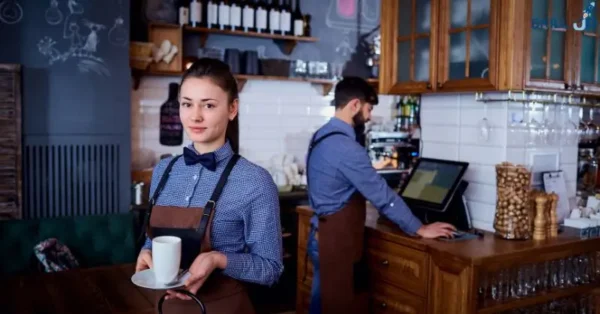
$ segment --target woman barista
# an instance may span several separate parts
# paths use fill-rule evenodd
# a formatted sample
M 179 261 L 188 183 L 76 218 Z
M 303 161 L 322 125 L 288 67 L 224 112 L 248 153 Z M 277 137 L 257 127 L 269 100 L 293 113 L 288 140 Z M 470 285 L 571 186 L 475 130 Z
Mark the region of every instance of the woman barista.
M 136 271 L 152 267 L 151 238 L 161 235 L 182 235 L 182 268 L 188 268 L 191 275 L 186 284 L 186 290 L 198 296 L 206 304 L 208 313 L 254 313 L 242 282 L 271 285 L 277 281 L 283 271 L 278 191 L 269 173 L 264 169 L 237 155 L 232 147 L 237 144 L 231 141 L 230 132 L 237 128 L 238 96 L 237 83 L 226 64 L 216 59 L 203 58 L 195 62 L 183 75 L 179 95 L 181 123 L 192 144 L 185 148 L 182 156 L 162 160 L 154 169 L 151 186 L 152 208 L 148 225 L 148 237 L 138 257 Z M 165 313 L 198 313 L 199 309 L 187 295 L 168 290 L 168 295 L 163 306 Z

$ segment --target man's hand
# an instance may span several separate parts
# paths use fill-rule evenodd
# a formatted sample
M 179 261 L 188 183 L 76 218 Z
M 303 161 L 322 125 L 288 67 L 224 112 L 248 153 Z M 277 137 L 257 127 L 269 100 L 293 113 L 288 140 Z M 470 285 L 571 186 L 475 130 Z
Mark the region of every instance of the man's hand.
M 223 269 L 226 267 L 226 256 L 221 253 L 216 251 L 209 252 L 200 254 L 194 261 L 190 267 L 189 271 L 191 275 L 185 284 L 185 289 L 195 295 L 199 289 L 214 270 L 218 268 Z M 166 290 L 169 295 L 164 299 L 169 299 L 178 298 L 184 300 L 192 300 L 189 296 L 170 290 Z
M 457 231 L 455 227 L 446 223 L 437 222 L 427 225 L 423 225 L 417 232 L 418 235 L 424 238 L 435 238 L 442 237 L 453 238 L 453 232 Z
M 143 270 L 154 267 L 153 266 L 152 261 L 152 253 L 150 250 L 146 249 L 142 249 L 137 259 L 135 270 L 136 273 Z

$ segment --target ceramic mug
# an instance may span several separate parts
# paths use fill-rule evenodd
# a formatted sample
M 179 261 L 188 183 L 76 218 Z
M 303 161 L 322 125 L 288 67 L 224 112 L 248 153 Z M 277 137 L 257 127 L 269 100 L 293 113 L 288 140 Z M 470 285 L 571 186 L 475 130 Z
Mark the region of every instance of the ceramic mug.
M 153 269 L 155 276 L 155 280 L 160 283 L 169 283 L 175 280 L 180 268 L 181 256 L 181 246 L 182 242 L 179 237 L 171 236 L 161 236 L 153 239 L 152 242 L 152 253 Z

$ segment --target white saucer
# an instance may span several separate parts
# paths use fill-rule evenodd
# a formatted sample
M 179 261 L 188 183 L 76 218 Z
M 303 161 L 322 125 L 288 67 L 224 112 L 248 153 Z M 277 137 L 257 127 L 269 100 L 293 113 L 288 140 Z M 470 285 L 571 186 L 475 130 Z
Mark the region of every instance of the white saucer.
M 180 279 L 180 280 L 169 284 L 165 284 L 156 282 L 154 273 L 152 269 L 147 269 L 136 273 L 131 277 L 131 281 L 136 285 L 140 287 L 149 289 L 158 290 L 165 290 L 178 288 L 184 286 L 186 281 L 190 276 L 190 272 L 186 272 Z

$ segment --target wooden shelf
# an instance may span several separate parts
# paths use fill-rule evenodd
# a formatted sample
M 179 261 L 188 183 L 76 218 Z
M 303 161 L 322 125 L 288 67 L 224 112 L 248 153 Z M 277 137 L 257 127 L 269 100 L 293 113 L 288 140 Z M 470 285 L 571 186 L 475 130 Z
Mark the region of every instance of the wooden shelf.
M 249 37 L 267 39 L 272 39 L 277 44 L 284 54 L 289 55 L 294 49 L 298 42 L 317 42 L 318 38 L 312 37 L 290 36 L 286 35 L 251 32 L 247 32 L 236 30 L 225 30 L 209 28 L 200 27 L 184 26 L 184 30 L 187 32 L 196 33 L 200 34 L 200 44 L 203 48 L 210 33 L 212 34 Z
M 274 34 L 251 32 L 247 32 L 236 30 L 225 30 L 201 27 L 194 27 L 187 25 L 182 27 L 182 26 L 175 24 L 159 23 L 153 22 L 149 24 L 149 29 L 160 29 L 171 30 L 182 29 L 179 31 L 184 31 L 188 33 L 196 33 L 200 35 L 200 44 L 203 48 L 207 39 L 210 34 L 234 36 L 252 37 L 254 38 L 271 39 L 278 45 L 284 54 L 289 55 L 294 49 L 298 42 L 317 42 L 318 38 L 313 37 L 293 36 Z
M 294 77 L 273 76 L 255 75 L 243 75 L 234 75 L 238 83 L 238 92 L 242 91 L 247 81 L 252 80 L 282 81 L 306 82 L 315 85 L 321 85 L 323 89 L 322 94 L 327 96 L 335 84 L 335 80 L 325 79 Z M 162 71 L 150 70 L 145 72 L 141 75 L 154 76 L 181 76 L 184 71 Z M 377 91 L 378 79 L 366 79 Z M 135 76 L 134 85 L 134 89 L 138 89 L 140 73 Z

